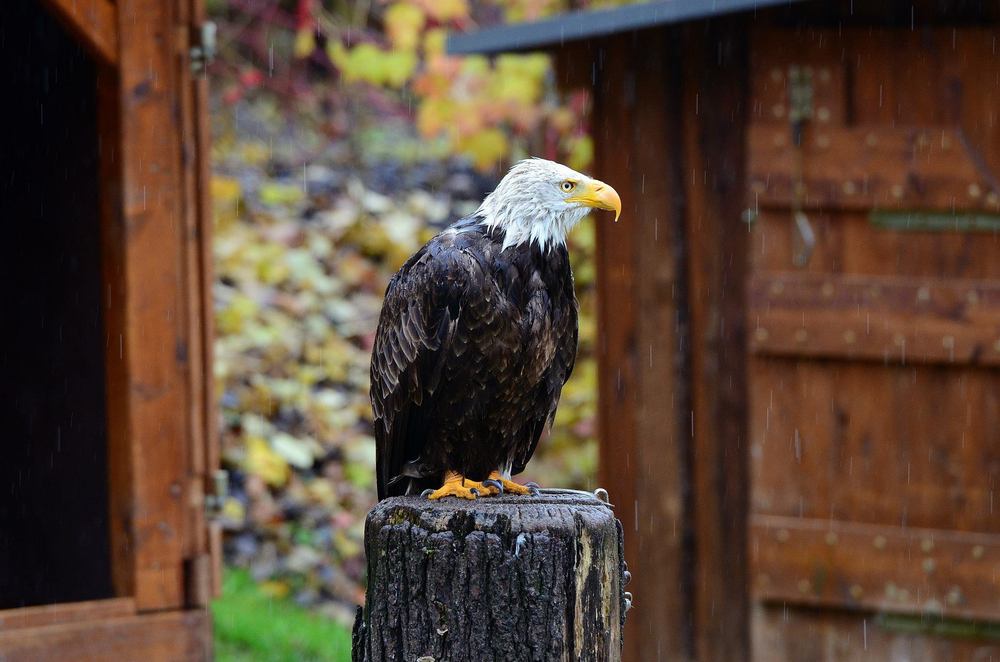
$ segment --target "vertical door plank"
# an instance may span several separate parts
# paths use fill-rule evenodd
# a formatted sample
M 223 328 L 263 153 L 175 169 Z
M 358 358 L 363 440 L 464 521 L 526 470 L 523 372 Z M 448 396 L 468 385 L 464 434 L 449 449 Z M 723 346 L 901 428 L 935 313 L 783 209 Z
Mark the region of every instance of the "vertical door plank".
M 212 273 L 210 183 L 211 179 L 208 119 L 208 71 L 192 72 L 188 58 L 181 58 L 178 68 L 178 86 L 181 102 L 185 232 L 183 242 L 188 348 L 188 382 L 191 415 L 189 419 L 191 446 L 189 461 L 191 503 L 198 506 L 190 510 L 187 556 L 195 560 L 193 566 L 208 572 L 192 572 L 191 579 L 196 582 L 208 580 L 208 586 L 189 586 L 191 596 L 198 596 L 193 604 L 205 604 L 208 597 L 221 592 L 221 531 L 217 525 L 207 521 L 204 505 L 206 488 L 212 488 L 212 474 L 219 466 L 217 419 L 212 387 L 213 342 Z M 200 0 L 177 0 L 181 48 L 189 48 L 198 38 L 198 32 L 205 20 L 204 3 Z
M 122 159 L 124 315 L 123 350 L 127 366 L 128 408 L 125 433 L 131 452 L 130 465 L 133 499 L 128 517 L 132 532 L 131 549 L 135 565 L 134 597 L 139 610 L 178 608 L 185 602 L 183 569 L 189 434 L 187 384 L 188 344 L 183 259 L 184 217 L 177 106 L 177 48 L 172 4 L 149 0 L 123 0 L 119 6 Z
M 109 505 L 109 523 L 111 542 L 112 581 L 116 596 L 133 595 L 135 570 L 131 530 L 131 517 L 134 491 L 131 439 L 129 432 L 129 407 L 130 393 L 125 342 L 126 307 L 126 292 L 124 266 L 124 219 L 122 213 L 122 154 L 120 104 L 120 82 L 117 69 L 106 65 L 99 70 L 97 84 L 98 96 L 99 163 L 101 187 L 100 193 L 103 317 L 105 328 L 105 362 L 107 410 Z
M 687 438 L 680 418 L 687 407 L 680 357 L 684 330 L 680 304 L 683 291 L 677 259 L 682 233 L 680 124 L 676 116 L 678 92 L 677 48 L 669 33 L 658 32 L 612 38 L 597 48 L 598 80 L 594 118 L 598 176 L 617 188 L 625 204 L 619 224 L 598 218 L 598 327 L 601 332 L 598 350 L 600 400 L 601 484 L 607 487 L 625 528 L 627 560 L 635 579 L 636 609 L 630 613 L 626 625 L 624 660 L 688 658 L 692 655 L 690 611 L 685 579 L 688 569 L 685 500 Z M 662 155 L 673 155 L 674 160 L 665 162 Z
M 733 660 L 745 658 L 749 643 L 746 544 L 748 474 L 744 318 L 744 295 L 748 231 L 741 218 L 745 205 L 745 118 L 748 114 L 748 52 L 744 23 L 738 18 L 689 27 L 685 33 L 685 88 L 683 97 L 689 262 L 691 329 L 694 528 L 695 534 L 695 628 L 698 660 Z

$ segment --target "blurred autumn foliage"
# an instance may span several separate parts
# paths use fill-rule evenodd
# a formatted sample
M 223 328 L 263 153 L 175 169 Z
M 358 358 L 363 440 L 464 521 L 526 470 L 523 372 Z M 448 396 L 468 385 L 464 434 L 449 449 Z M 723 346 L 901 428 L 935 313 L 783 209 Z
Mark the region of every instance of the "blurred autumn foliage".
M 431 235 L 476 208 L 507 162 L 534 153 L 585 168 L 592 155 L 586 128 L 587 99 L 582 92 L 561 99 L 553 88 L 550 61 L 543 55 L 451 58 L 443 54 L 445 33 L 503 20 L 531 19 L 566 8 L 566 3 L 543 0 L 353 2 L 217 0 L 209 6 L 220 28 L 221 56 L 213 68 L 213 193 L 215 212 L 216 389 L 221 404 L 223 457 L 231 476 L 231 494 L 223 510 L 227 563 L 248 568 L 267 595 L 290 599 L 348 622 L 364 594 L 363 524 L 374 499 L 374 450 L 368 394 L 369 353 L 385 286 L 399 265 Z M 571 250 L 582 313 L 579 356 L 573 377 L 565 388 L 552 433 L 544 438 L 524 478 L 549 485 L 592 489 L 596 463 L 593 234 L 589 221 L 573 232 Z
M 328 129 L 346 133 L 364 122 L 357 114 L 357 101 L 368 104 L 377 96 L 379 108 L 411 120 L 424 139 L 435 143 L 445 153 L 465 156 L 483 172 L 502 162 L 532 154 L 562 161 L 577 169 L 586 169 L 593 157 L 593 147 L 584 125 L 589 101 L 584 90 L 561 97 L 554 91 L 550 58 L 543 54 L 505 55 L 491 59 L 480 56 L 452 57 L 445 54 L 447 32 L 467 30 L 504 21 L 534 20 L 572 8 L 624 2 L 593 3 L 565 0 L 473 0 L 319 1 L 209 0 L 209 5 L 220 25 L 222 60 L 215 73 L 223 81 L 222 99 L 229 105 L 263 87 L 311 108 L 314 116 L 326 119 Z

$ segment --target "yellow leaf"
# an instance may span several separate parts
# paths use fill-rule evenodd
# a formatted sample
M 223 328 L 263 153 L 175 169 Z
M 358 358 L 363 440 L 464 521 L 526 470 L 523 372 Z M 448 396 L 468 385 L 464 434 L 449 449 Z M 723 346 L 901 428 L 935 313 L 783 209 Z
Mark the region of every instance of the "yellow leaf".
M 423 46 L 425 55 L 429 57 L 445 54 L 447 38 L 447 30 L 440 28 L 436 28 L 427 31 L 424 36 L 424 42 Z
M 260 590 L 265 596 L 272 598 L 279 599 L 285 598 L 290 593 L 290 588 L 287 583 L 274 580 L 263 581 L 259 586 Z
M 305 58 L 312 54 L 316 47 L 315 40 L 315 36 L 312 27 L 299 29 L 296 33 L 293 48 L 293 53 L 296 58 Z
M 456 104 L 449 98 L 428 98 L 423 101 L 417 111 L 417 128 L 423 136 L 430 137 L 442 132 L 451 122 L 455 114 Z
M 328 506 L 332 506 L 336 501 L 336 494 L 334 485 L 332 481 L 321 479 L 317 479 L 310 482 L 307 487 L 307 491 L 311 499 L 317 503 Z
M 419 43 L 420 33 L 425 23 L 425 15 L 421 8 L 404 0 L 395 3 L 386 10 L 385 17 L 386 31 L 394 48 L 405 50 L 414 50 Z
M 247 441 L 246 470 L 250 473 L 258 476 L 272 486 L 280 486 L 287 482 L 290 472 L 288 465 L 282 457 L 273 451 L 265 440 L 259 437 L 250 437 Z
M 223 504 L 222 513 L 223 518 L 235 523 L 243 523 L 245 516 L 245 509 L 242 503 L 237 499 L 233 497 L 228 497 Z
M 238 293 L 216 316 L 216 321 L 219 331 L 224 334 L 235 334 L 240 333 L 248 322 L 258 313 L 259 309 L 253 299 Z
M 239 216 L 240 203 L 242 195 L 240 182 L 236 179 L 219 176 L 213 176 L 211 183 L 211 191 L 215 225 L 221 229 L 230 226 Z
M 468 17 L 469 13 L 468 5 L 466 0 L 420 0 L 420 4 L 424 7 L 430 17 L 439 22 L 445 22 L 452 21 Z
M 592 139 L 588 136 L 585 135 L 572 138 L 568 141 L 567 165 L 576 170 L 583 170 L 589 167 L 594 158 L 594 149 Z
M 416 54 L 410 51 L 383 51 L 373 44 L 365 43 L 348 50 L 341 43 L 335 42 L 328 47 L 328 54 L 331 60 L 338 68 L 347 82 L 360 81 L 382 86 L 402 87 L 413 73 L 418 62 Z
M 382 52 L 382 84 L 395 88 L 403 87 L 414 71 L 418 62 L 416 54 L 411 51 Z
M 459 144 L 459 149 L 470 158 L 477 169 L 484 171 L 489 169 L 496 165 L 497 161 L 506 153 L 508 146 L 506 135 L 500 130 L 495 128 L 489 128 L 478 132 L 461 140 Z

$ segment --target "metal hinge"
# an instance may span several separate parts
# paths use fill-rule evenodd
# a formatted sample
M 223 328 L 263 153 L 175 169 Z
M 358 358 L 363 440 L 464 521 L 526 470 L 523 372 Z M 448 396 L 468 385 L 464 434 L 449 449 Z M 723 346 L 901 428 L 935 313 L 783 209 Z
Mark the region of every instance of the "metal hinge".
M 795 149 L 793 167 L 794 172 L 792 213 L 795 229 L 793 244 L 793 264 L 798 267 L 804 267 L 808 264 L 816 244 L 815 233 L 807 215 L 803 210 L 805 197 L 803 135 L 805 126 L 813 117 L 813 96 L 812 67 L 791 65 L 788 72 L 789 86 L 789 119 L 792 136 L 792 142 Z
M 190 66 L 193 73 L 200 74 L 205 73 L 209 65 L 213 62 L 217 52 L 217 25 L 211 21 L 205 21 L 195 33 L 194 42 L 189 50 Z
M 205 497 L 204 501 L 206 518 L 210 521 L 214 521 L 220 518 L 226 501 L 229 496 L 229 476 L 226 470 L 220 469 L 212 472 L 212 479 L 209 493 Z

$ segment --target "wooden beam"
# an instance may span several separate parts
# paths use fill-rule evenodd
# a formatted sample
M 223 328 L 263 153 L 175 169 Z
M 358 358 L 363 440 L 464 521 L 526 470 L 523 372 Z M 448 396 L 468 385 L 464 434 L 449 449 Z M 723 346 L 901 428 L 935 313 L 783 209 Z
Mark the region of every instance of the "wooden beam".
M 84 621 L 92 621 L 133 615 L 135 611 L 134 601 L 130 598 L 114 598 L 109 599 L 47 605 L 4 610 L 0 610 L 0 632 Z
M 213 338 L 211 220 L 210 184 L 211 180 L 208 119 L 208 73 L 194 74 L 189 66 L 183 65 L 178 69 L 184 163 L 183 173 L 184 193 L 184 295 L 186 302 L 188 349 L 188 375 L 191 451 L 189 455 L 190 482 L 188 488 L 192 502 L 200 506 L 189 511 L 186 557 L 192 559 L 188 568 L 201 570 L 189 573 L 189 606 L 204 606 L 209 598 L 221 592 L 221 525 L 207 522 L 204 505 L 206 490 L 214 486 L 212 476 L 220 461 L 218 444 L 216 407 L 213 395 Z M 199 29 L 205 19 L 203 3 L 199 0 L 176 0 L 183 45 L 190 41 L 190 31 Z
M 762 601 L 909 614 L 926 614 L 938 617 L 996 621 L 1000 618 L 1000 575 L 1000 535 L 764 515 L 754 515 L 751 532 L 752 578 L 754 597 Z
M 744 284 L 747 254 L 747 231 L 740 219 L 745 199 L 745 147 L 748 86 L 748 48 L 745 23 L 737 17 L 687 26 L 684 36 L 684 63 L 683 124 L 687 217 L 692 403 L 689 430 L 693 435 L 692 458 L 695 553 L 692 589 L 695 594 L 695 628 L 697 659 L 707 662 L 747 659 L 749 645 L 746 576 L 746 525 L 748 485 Z
M 116 4 L 111 0 L 43 0 L 43 4 L 60 20 L 91 54 L 95 55 L 103 64 L 116 65 L 119 59 L 118 46 L 118 18 Z
M 750 350 L 757 354 L 875 361 L 894 364 L 923 363 L 1000 366 L 1000 286 L 988 282 L 963 280 L 770 272 L 753 277 L 749 288 Z
M 608 40 L 592 51 L 598 78 L 595 93 L 594 131 L 598 175 L 618 190 L 625 206 L 619 224 L 599 219 L 597 230 L 599 369 L 600 482 L 607 488 L 624 525 L 626 558 L 641 590 L 636 591 L 636 607 L 626 623 L 624 659 L 633 661 L 662 658 L 683 659 L 692 656 L 691 605 L 687 584 L 689 565 L 688 513 L 685 506 L 687 447 L 687 396 L 681 356 L 685 340 L 681 254 L 683 231 L 682 177 L 677 33 L 672 31 L 650 31 L 639 36 L 625 35 Z
M 796 180 L 795 165 L 799 148 L 802 153 L 803 207 L 811 208 L 870 210 L 933 210 L 949 212 L 973 210 L 997 213 L 1000 209 L 1000 186 L 962 130 L 947 126 L 903 127 L 841 127 L 835 126 L 807 127 L 801 148 L 793 146 L 788 125 L 755 123 L 749 132 L 749 177 L 754 206 L 787 209 L 793 205 Z
M 122 435 L 128 456 L 122 471 L 131 483 L 125 527 L 129 530 L 136 605 L 140 611 L 178 608 L 186 603 L 184 565 L 191 504 L 188 491 L 191 442 L 189 373 L 190 345 L 185 284 L 185 228 L 180 136 L 177 26 L 174 4 L 157 0 L 129 0 L 120 6 L 121 64 L 119 71 L 121 206 L 121 252 L 120 277 L 124 282 L 120 344 L 125 370 L 119 394 L 128 399 L 124 416 L 113 433 Z
M 0 632 L 0 658 L 7 662 L 41 662 L 71 660 L 75 662 L 104 662 L 108 660 L 141 660 L 145 662 L 198 662 L 211 659 L 211 641 L 208 616 L 206 611 L 175 612 L 80 621 Z
M 126 306 L 124 266 L 125 233 L 122 209 L 122 161 L 120 83 L 117 68 L 104 66 L 99 69 L 97 79 L 100 193 L 102 290 L 103 318 L 105 337 L 105 382 L 107 426 L 109 499 L 109 524 L 111 545 L 112 583 L 117 596 L 133 596 L 135 571 L 132 540 L 133 485 L 132 452 L 129 430 L 129 402 L 130 398 L 125 340 Z

